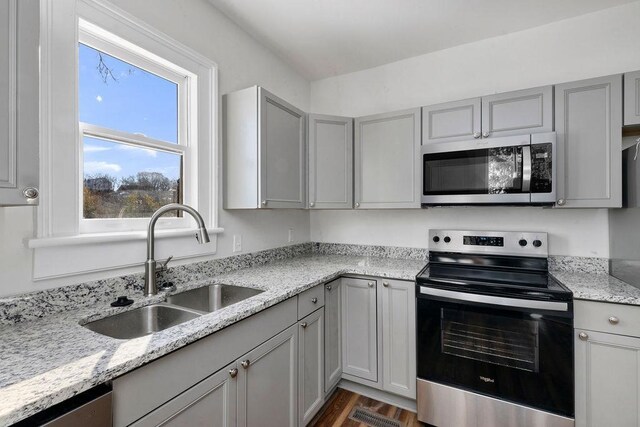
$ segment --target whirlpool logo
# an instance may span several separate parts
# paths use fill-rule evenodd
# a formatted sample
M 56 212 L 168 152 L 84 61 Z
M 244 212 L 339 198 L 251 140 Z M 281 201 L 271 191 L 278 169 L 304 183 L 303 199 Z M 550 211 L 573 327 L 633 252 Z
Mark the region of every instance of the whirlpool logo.
M 495 380 L 493 378 L 489 378 L 484 376 L 479 376 L 480 380 L 481 380 L 486 383 L 495 383 Z

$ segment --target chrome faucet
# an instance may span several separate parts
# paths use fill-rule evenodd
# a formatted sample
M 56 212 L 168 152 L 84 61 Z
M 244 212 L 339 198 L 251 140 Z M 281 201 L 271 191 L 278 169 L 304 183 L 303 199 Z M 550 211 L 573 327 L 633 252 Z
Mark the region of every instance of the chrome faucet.
M 198 227 L 196 234 L 197 241 L 201 244 L 207 243 L 210 241 L 204 221 L 199 213 L 191 207 L 183 204 L 173 203 L 163 206 L 155 211 L 151 218 L 148 226 L 147 245 L 147 259 L 145 263 L 145 274 L 144 278 L 145 282 L 144 292 L 145 296 L 149 296 L 157 294 L 156 274 L 157 270 L 156 266 L 156 262 L 154 258 L 155 229 L 155 225 L 159 217 L 168 212 L 174 210 L 183 211 L 188 213 L 196 220 Z M 169 260 L 166 261 L 165 267 Z

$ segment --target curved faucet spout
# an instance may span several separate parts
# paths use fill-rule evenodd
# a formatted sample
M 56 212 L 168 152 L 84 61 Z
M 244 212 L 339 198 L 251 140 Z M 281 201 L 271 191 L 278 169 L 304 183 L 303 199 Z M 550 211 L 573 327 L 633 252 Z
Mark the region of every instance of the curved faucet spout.
M 156 278 L 156 262 L 154 258 L 155 234 L 155 226 L 158 219 L 167 212 L 175 210 L 187 212 L 196 220 L 198 227 L 196 234 L 196 239 L 200 244 L 209 243 L 210 239 L 204 221 L 201 216 L 196 210 L 189 206 L 183 204 L 173 203 L 163 206 L 154 212 L 150 219 L 148 227 L 147 242 L 147 259 L 145 263 L 145 289 L 144 291 L 146 296 L 154 295 L 157 293 Z

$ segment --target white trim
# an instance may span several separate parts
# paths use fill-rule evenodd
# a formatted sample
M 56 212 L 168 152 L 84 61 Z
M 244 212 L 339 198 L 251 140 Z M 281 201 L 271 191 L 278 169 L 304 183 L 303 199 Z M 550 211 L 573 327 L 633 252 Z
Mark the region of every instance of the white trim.
M 30 238 L 24 240 L 25 247 L 31 249 L 38 248 L 64 246 L 83 245 L 89 244 L 141 240 L 147 240 L 147 231 L 132 231 L 130 232 L 96 233 L 81 234 L 70 236 L 53 237 L 43 238 Z M 156 238 L 188 236 L 196 233 L 197 229 L 191 229 L 177 230 L 173 229 L 171 230 L 156 230 L 155 234 Z M 207 228 L 208 234 L 220 234 L 224 232 L 224 228 Z

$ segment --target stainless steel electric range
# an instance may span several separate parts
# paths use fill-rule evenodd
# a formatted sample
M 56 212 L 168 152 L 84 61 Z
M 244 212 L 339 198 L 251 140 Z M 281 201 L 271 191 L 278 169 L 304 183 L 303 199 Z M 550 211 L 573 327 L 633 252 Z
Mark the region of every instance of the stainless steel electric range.
M 429 263 L 416 279 L 417 313 L 417 332 L 418 420 L 439 427 L 453 426 L 458 427 L 472 426 L 565 427 L 574 425 L 573 305 L 571 292 L 548 274 L 547 233 L 429 230 Z

